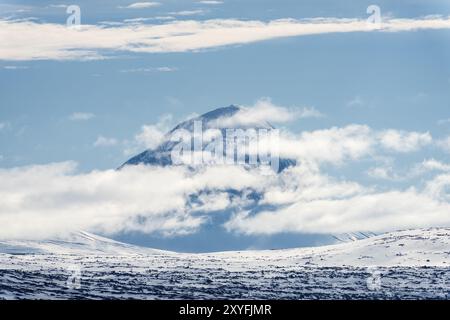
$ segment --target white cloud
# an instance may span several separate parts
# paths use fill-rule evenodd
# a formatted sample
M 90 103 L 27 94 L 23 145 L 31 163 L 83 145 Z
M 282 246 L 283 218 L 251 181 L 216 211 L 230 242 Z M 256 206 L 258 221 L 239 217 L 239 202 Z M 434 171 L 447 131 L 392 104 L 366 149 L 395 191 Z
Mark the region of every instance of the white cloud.
M 154 17 L 145 17 L 147 18 L 142 17 L 136 18 L 124 19 L 123 22 L 129 24 L 139 24 L 143 23 L 147 21 L 158 20 L 174 20 L 175 18 L 171 16 L 156 16 Z M 108 22 L 107 24 L 110 24 L 114 22 Z M 105 21 L 104 24 L 106 24 L 107 23 Z
M 162 4 L 158 2 L 135 2 L 137 3 L 133 3 L 127 6 L 119 6 L 119 8 L 134 9 L 142 9 L 154 7 L 159 6 Z
M 148 233 L 179 234 L 194 232 L 208 219 L 208 215 L 199 215 L 198 212 L 209 210 L 219 210 L 232 207 L 234 199 L 226 199 L 222 191 L 231 188 L 242 190 L 249 186 L 264 184 L 264 178 L 236 166 L 208 168 L 194 175 L 187 169 L 180 167 L 161 168 L 140 166 L 132 166 L 119 170 L 94 171 L 86 174 L 76 174 L 74 162 L 52 164 L 0 170 L 0 225 L 0 238 L 28 238 L 47 237 L 57 234 L 79 229 L 109 233 L 133 231 L 139 231 Z M 194 208 L 188 204 L 189 194 L 206 189 L 217 191 L 211 194 L 203 194 Z M 241 204 L 241 200 L 237 197 L 236 204 Z M 222 179 L 225 174 L 230 179 Z
M 439 147 L 444 151 L 450 153 L 450 136 L 447 136 L 449 137 L 437 141 L 436 143 L 438 147 Z
M 347 106 L 350 107 L 358 107 L 363 105 L 364 103 L 363 99 L 359 96 L 355 96 L 355 97 L 351 99 L 351 100 L 347 102 Z
M 49 7 L 54 8 L 65 8 L 69 6 L 65 4 L 64 4 L 50 4 Z
M 223 1 L 211 0 L 204 0 L 203 1 L 199 1 L 197 2 L 201 4 L 212 5 L 219 5 L 224 3 Z
M 256 169 L 247 169 L 237 166 L 206 166 L 192 170 L 181 166 L 161 167 L 131 166 L 118 170 L 95 171 L 88 173 L 76 173 L 75 164 L 71 162 L 6 169 L 0 169 L 0 238 L 48 236 L 77 229 L 109 233 L 136 231 L 177 235 L 195 232 L 210 219 L 211 211 L 232 210 L 233 214 L 225 224 L 228 231 L 251 234 L 272 234 L 290 232 L 338 233 L 367 230 L 376 232 L 415 227 L 450 226 L 450 165 L 433 159 L 426 160 L 419 166 L 422 171 L 437 175 L 424 181 L 424 186 L 419 187 L 380 189 L 376 186 L 368 185 L 323 173 L 325 165 L 351 165 L 360 160 L 374 161 L 388 151 L 391 158 L 396 153 L 412 152 L 433 142 L 428 133 L 391 130 L 376 131 L 365 125 L 353 125 L 303 132 L 297 135 L 283 131 L 278 146 L 281 157 L 299 160 L 296 165 L 278 174 L 267 175 Z M 231 116 L 232 123 L 245 124 L 248 118 L 259 122 L 268 120 L 287 121 L 295 117 L 320 116 L 313 108 L 289 108 L 277 106 L 267 99 L 262 99 L 253 106 L 244 108 L 241 114 Z M 137 149 L 142 147 L 151 148 L 158 146 L 171 126 L 172 118 L 169 114 L 159 119 L 157 124 L 143 126 L 128 147 Z M 373 168 L 369 173 L 374 177 L 386 179 L 401 179 L 388 160 L 384 167 Z M 254 201 L 245 196 L 255 189 L 261 196 L 259 211 L 248 213 L 246 207 Z M 114 146 L 123 143 L 115 139 L 99 136 L 94 146 Z M 239 190 L 243 195 L 230 195 L 229 189 Z M 188 200 L 195 194 L 199 200 L 193 203 Z
M 200 15 L 204 13 L 204 10 L 200 9 L 196 9 L 198 10 L 188 10 L 173 12 L 169 12 L 169 14 L 177 16 L 185 16 Z
M 140 132 L 135 135 L 133 140 L 124 142 L 125 145 L 124 154 L 128 156 L 142 151 L 142 149 L 153 149 L 160 145 L 164 140 L 168 131 L 170 130 L 173 122 L 173 118 L 171 114 L 168 114 L 161 116 L 156 124 L 150 124 L 142 126 Z
M 428 159 L 430 160 L 426 160 L 419 166 L 425 170 L 432 171 L 439 171 L 450 172 L 450 164 L 448 164 L 438 161 L 434 159 Z
M 448 214 L 450 208 L 450 196 L 448 188 L 450 184 L 450 175 L 440 175 L 427 182 L 425 187 L 421 190 L 410 188 L 399 190 L 380 191 L 373 187 L 332 179 L 316 170 L 306 169 L 301 166 L 289 170 L 284 181 L 289 183 L 274 188 L 278 194 L 266 189 L 266 204 L 283 204 L 270 211 L 264 210 L 255 214 L 251 214 L 245 211 L 239 212 L 226 223 L 226 228 L 230 231 L 247 234 L 273 234 L 286 232 L 327 233 L 339 233 L 357 231 L 369 231 L 380 232 L 399 229 L 435 226 L 450 226 L 450 218 Z
M 124 51 L 142 53 L 195 51 L 223 46 L 243 44 L 285 37 L 313 35 L 331 33 L 364 32 L 396 32 L 426 29 L 450 29 L 450 18 L 435 17 L 427 19 L 386 19 L 381 28 L 367 24 L 366 20 L 351 19 L 321 18 L 301 20 L 289 19 L 272 20 L 268 22 L 256 21 L 245 21 L 229 19 L 220 19 L 201 21 L 175 21 L 160 25 L 126 25 L 106 27 L 99 25 L 83 25 L 79 28 L 69 28 L 62 24 L 46 23 L 38 23 L 31 21 L 18 21 L 0 20 L 0 38 L 7 40 L 0 42 L 0 60 L 27 60 L 42 59 L 65 60 L 75 59 L 84 60 L 104 58 L 104 51 Z M 50 36 L 41 37 L 42 33 Z
M 297 107 L 287 108 L 282 106 L 278 106 L 272 103 L 270 99 L 266 98 L 257 101 L 254 105 L 249 107 L 243 106 L 237 113 L 230 117 L 218 118 L 216 125 L 220 127 L 251 126 L 260 125 L 264 126 L 268 123 L 278 123 L 287 122 L 302 118 L 321 117 L 323 115 L 313 107 Z
M 118 144 L 118 140 L 114 138 L 108 138 L 103 136 L 99 136 L 93 145 L 96 147 L 110 147 L 115 146 Z
M 286 134 L 281 136 L 278 147 L 281 156 L 287 158 L 292 158 L 311 163 L 322 163 L 341 164 L 346 161 L 351 160 L 356 160 L 371 154 L 375 151 L 376 142 L 373 132 L 368 126 L 360 125 L 350 125 L 342 128 L 335 127 L 334 128 L 303 132 L 298 136 Z
M 368 174 L 371 177 L 377 179 L 381 179 L 395 181 L 401 180 L 404 179 L 397 174 L 396 174 L 393 167 L 391 166 L 386 166 L 382 167 L 377 167 L 369 169 Z
M 357 195 L 343 199 L 322 199 L 311 201 L 300 201 L 280 210 L 262 212 L 252 216 L 247 213 L 240 213 L 226 224 L 228 230 L 249 234 L 270 234 L 286 232 L 298 232 L 339 233 L 361 231 L 381 232 L 396 229 L 415 228 L 433 226 L 450 226 L 450 218 L 448 214 L 450 208 L 450 204 L 427 195 L 419 193 L 414 190 L 407 190 Z
M 96 116 L 92 113 L 80 112 L 74 112 L 76 113 L 72 113 L 69 117 L 70 120 L 75 121 L 86 121 L 94 118 Z
M 121 70 L 121 72 L 126 73 L 144 73 L 163 72 L 174 72 L 178 70 L 178 69 L 174 67 L 163 66 L 161 67 L 155 67 L 141 68 L 127 69 Z
M 156 147 L 163 141 L 165 136 L 169 129 L 169 126 L 172 121 L 172 115 L 167 115 L 162 117 L 158 123 L 154 125 L 146 125 L 142 126 L 140 133 L 135 136 L 135 141 L 140 145 L 144 146 L 149 149 L 152 149 Z
M 432 138 L 430 133 L 410 132 L 395 130 L 391 129 L 385 131 L 380 134 L 380 142 L 382 146 L 390 150 L 398 152 L 409 152 L 416 151 L 423 147 L 432 144 Z
M 8 70 L 24 70 L 30 68 L 27 66 L 19 66 L 13 65 L 9 65 L 7 66 L 3 66 L 3 69 Z
M 354 125 L 342 128 L 334 128 L 303 133 L 295 146 L 291 146 L 302 160 L 297 166 L 289 168 L 279 174 L 265 175 L 261 171 L 237 166 L 207 166 L 193 171 L 180 166 L 170 167 L 132 166 L 119 170 L 94 171 L 89 173 L 76 173 L 73 162 L 6 169 L 0 169 L 0 238 L 47 236 L 75 229 L 83 229 L 108 233 L 135 231 L 176 235 L 195 232 L 210 218 L 211 210 L 232 210 L 236 212 L 225 225 L 230 232 L 239 232 L 251 234 L 271 234 L 287 232 L 305 232 L 336 233 L 365 230 L 384 231 L 403 228 L 450 225 L 450 193 L 450 177 L 444 164 L 430 161 L 423 163 L 426 167 L 446 172 L 427 181 L 422 189 L 413 188 L 384 190 L 380 191 L 376 187 L 330 176 L 321 172 L 320 163 L 324 161 L 334 162 L 351 162 L 371 153 L 377 148 L 377 133 L 366 126 Z M 249 190 L 256 190 L 262 197 L 260 204 L 266 205 L 264 211 L 249 214 L 245 211 L 246 205 L 253 202 L 245 196 Z M 142 135 L 136 135 L 145 142 L 154 143 L 153 132 L 143 128 Z M 230 197 L 229 189 L 241 190 L 244 196 Z M 192 203 L 188 200 L 193 193 L 199 195 L 199 202 Z
M 443 125 L 450 124 L 450 118 L 446 119 L 442 119 L 437 122 L 439 126 L 440 125 Z

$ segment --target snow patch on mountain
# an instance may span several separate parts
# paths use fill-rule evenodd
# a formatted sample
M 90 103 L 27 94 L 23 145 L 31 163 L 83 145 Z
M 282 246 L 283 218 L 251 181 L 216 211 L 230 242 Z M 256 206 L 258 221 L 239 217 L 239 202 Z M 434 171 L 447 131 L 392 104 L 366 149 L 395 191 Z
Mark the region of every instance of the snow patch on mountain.
M 159 250 L 135 246 L 119 242 L 83 231 L 79 231 L 57 238 L 45 240 L 22 240 L 0 241 L 0 254 L 61 254 L 84 255 L 96 255 L 100 254 L 105 255 L 121 255 L 144 254 L 160 254 L 167 251 Z

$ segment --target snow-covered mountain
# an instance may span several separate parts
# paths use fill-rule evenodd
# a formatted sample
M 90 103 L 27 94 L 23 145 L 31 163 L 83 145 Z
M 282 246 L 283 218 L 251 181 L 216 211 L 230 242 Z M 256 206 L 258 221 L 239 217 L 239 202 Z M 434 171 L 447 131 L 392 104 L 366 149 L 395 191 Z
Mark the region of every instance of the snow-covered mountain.
M 178 130 L 182 129 L 192 133 L 194 132 L 194 122 L 201 122 L 203 134 L 208 130 L 219 130 L 224 138 L 226 137 L 226 129 L 232 128 L 235 129 L 247 129 L 250 127 L 239 124 L 229 124 L 225 127 L 221 125 L 223 119 L 228 119 L 235 116 L 242 108 L 231 104 L 230 106 L 216 109 L 199 116 L 192 118 L 181 123 L 176 126 L 166 134 L 164 141 L 157 148 L 147 150 L 133 157 L 124 163 L 120 168 L 129 165 L 135 165 L 142 164 L 160 166 L 165 166 L 172 165 L 174 162 L 171 157 L 171 153 L 174 148 L 179 142 L 170 140 L 171 135 Z M 252 123 L 250 128 L 256 130 L 262 129 L 273 130 L 274 128 L 269 122 L 260 122 L 258 123 Z M 280 172 L 286 168 L 295 164 L 295 160 L 281 158 L 279 161 L 279 170 Z M 226 149 L 222 152 L 226 157 Z M 246 158 L 246 162 L 248 163 L 248 158 Z M 203 145 L 203 149 L 207 146 Z
M 133 299 L 448 299 L 450 294 L 450 229 L 434 228 L 393 232 L 361 240 L 321 247 L 280 250 L 223 252 L 203 254 L 173 253 L 131 246 L 85 233 L 74 234 L 72 240 L 12 242 L 0 242 L 0 299 L 110 299 L 114 298 Z
M 397 266 L 450 266 L 450 228 L 432 228 L 391 232 L 359 240 L 327 246 L 278 250 L 234 251 L 198 254 L 178 253 L 135 246 L 119 242 L 85 232 L 77 232 L 63 238 L 34 241 L 29 240 L 13 241 L 0 241 L 0 254 L 24 255 L 29 254 L 70 254 L 82 256 L 89 255 L 146 255 L 159 254 L 197 259 L 205 262 L 219 258 L 236 263 L 255 263 L 262 259 L 266 261 L 276 262 L 281 265 L 305 265 L 322 267 L 327 266 L 384 266 L 388 267 Z
M 422 229 L 391 232 L 359 240 L 333 245 L 309 248 L 262 251 L 243 251 L 238 254 L 247 261 L 257 258 L 289 262 L 294 262 L 301 265 L 311 265 L 323 267 L 328 266 L 346 266 L 359 267 L 378 266 L 383 267 L 406 266 L 433 266 L 450 267 L 450 228 L 432 228 L 430 229 Z M 216 253 L 228 257 L 236 256 L 235 252 Z
M 164 253 L 165 251 L 135 246 L 119 242 L 83 231 L 79 231 L 68 234 L 64 236 L 45 240 L 22 240 L 0 241 L 0 254 L 12 254 L 16 255 L 35 254 L 58 254 L 87 255 L 119 255 L 142 254 L 155 254 Z

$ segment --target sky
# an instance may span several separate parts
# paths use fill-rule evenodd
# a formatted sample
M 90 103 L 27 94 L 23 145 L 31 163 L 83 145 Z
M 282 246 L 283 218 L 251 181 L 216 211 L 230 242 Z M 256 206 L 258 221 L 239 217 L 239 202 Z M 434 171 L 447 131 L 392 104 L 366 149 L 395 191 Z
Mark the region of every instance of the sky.
M 0 196 L 0 220 L 5 227 L 0 237 L 44 236 L 65 231 L 68 218 L 71 225 L 133 243 L 180 251 L 198 251 L 302 246 L 329 243 L 331 234 L 361 230 L 380 232 L 413 227 L 450 225 L 450 1 L 419 0 L 409 1 L 268 1 L 264 0 L 182 1 L 0 1 Z M 282 151 L 303 163 L 284 176 L 262 181 L 243 172 L 234 173 L 243 180 L 216 187 L 260 188 L 267 205 L 277 209 L 250 214 L 241 210 L 244 205 L 223 199 L 223 193 L 217 192 L 204 201 L 204 213 L 190 212 L 185 203 L 186 190 L 208 186 L 224 173 L 208 172 L 199 177 L 191 177 L 180 169 L 115 172 L 129 158 L 157 144 L 162 135 L 182 120 L 230 104 L 243 106 L 265 115 L 269 121 L 280 112 L 292 112 L 292 116 L 275 124 L 283 131 Z M 67 26 L 69 4 L 80 7 L 80 26 Z M 160 185 L 150 181 L 171 181 L 178 186 L 153 193 Z M 215 206 L 215 211 L 233 211 L 231 215 L 206 214 L 208 206 Z M 381 20 L 373 20 L 371 5 L 379 7 Z M 315 110 L 308 116 L 299 116 L 299 110 Z

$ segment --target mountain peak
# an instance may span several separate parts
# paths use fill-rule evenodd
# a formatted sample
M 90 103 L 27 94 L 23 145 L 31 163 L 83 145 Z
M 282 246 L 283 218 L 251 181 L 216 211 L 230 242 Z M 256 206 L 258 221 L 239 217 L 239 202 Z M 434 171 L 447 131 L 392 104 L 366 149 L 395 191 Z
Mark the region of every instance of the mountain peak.
M 199 118 L 210 120 L 213 120 L 218 119 L 222 117 L 228 117 L 232 116 L 242 109 L 241 107 L 234 105 L 230 105 L 230 106 L 218 108 L 208 112 L 200 116 Z
M 173 164 L 171 153 L 173 149 L 179 142 L 173 141 L 169 138 L 179 130 L 185 130 L 191 133 L 195 132 L 195 126 L 199 127 L 197 122 L 201 122 L 201 128 L 202 132 L 211 129 L 219 129 L 223 137 L 227 137 L 226 128 L 231 128 L 238 129 L 245 128 L 272 130 L 275 128 L 265 121 L 260 123 L 250 124 L 245 121 L 242 123 L 243 118 L 245 120 L 252 117 L 246 114 L 236 116 L 239 112 L 246 109 L 233 104 L 226 107 L 217 108 L 213 110 L 196 117 L 191 118 L 182 122 L 175 127 L 166 135 L 166 139 L 155 149 L 147 150 L 137 155 L 130 159 L 119 168 L 121 168 L 127 165 L 136 165 L 140 164 L 164 166 Z M 292 165 L 295 165 L 295 161 L 290 159 L 280 159 L 280 163 L 279 172 Z M 224 124 L 227 120 L 231 120 L 229 123 L 230 127 L 225 127 Z M 249 161 L 248 155 L 245 160 Z M 202 149 L 206 147 L 202 144 Z

